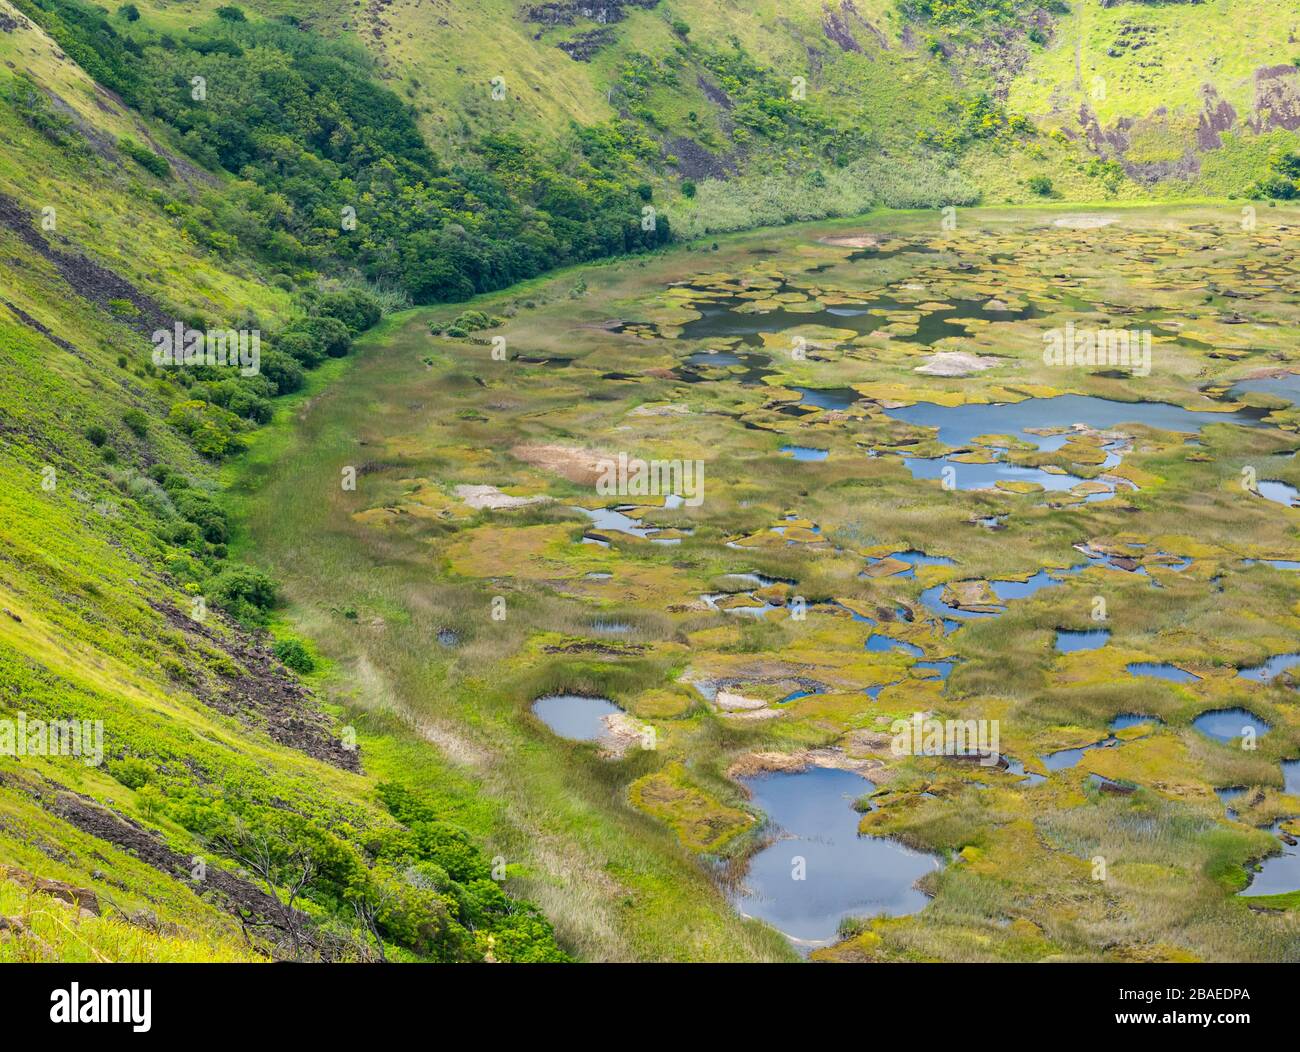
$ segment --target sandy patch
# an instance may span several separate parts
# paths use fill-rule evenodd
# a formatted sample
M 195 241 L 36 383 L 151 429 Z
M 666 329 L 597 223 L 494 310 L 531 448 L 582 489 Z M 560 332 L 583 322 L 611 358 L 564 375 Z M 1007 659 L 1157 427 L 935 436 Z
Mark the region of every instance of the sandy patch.
M 836 748 L 819 748 L 798 751 L 794 753 L 766 752 L 756 752 L 743 755 L 734 761 L 727 770 L 727 777 L 734 780 L 766 773 L 796 773 L 811 767 L 818 767 L 849 770 L 862 773 L 878 769 L 880 763 L 855 758 Z
M 485 509 L 496 510 L 517 508 L 550 501 L 551 497 L 543 495 L 524 497 L 507 495 L 497 488 L 489 485 L 457 485 L 454 490 L 456 496 L 472 509 L 479 510 Z
M 715 703 L 718 708 L 731 711 L 742 710 L 758 710 L 766 707 L 767 703 L 760 699 L 746 697 L 737 693 L 720 690 L 716 696 Z
M 614 713 L 600 717 L 607 731 L 600 738 L 600 749 L 602 756 L 613 759 L 620 759 L 632 748 L 641 744 L 643 733 L 642 724 L 633 717 L 624 713 Z
M 965 377 L 991 368 L 998 364 L 997 358 L 962 352 L 940 352 L 931 356 L 925 363 L 914 370 L 919 373 L 945 377 Z
M 870 234 L 859 234 L 855 235 L 839 235 L 823 237 L 818 239 L 819 243 L 830 246 L 857 249 L 875 248 L 881 243 L 882 239 L 880 235 Z
M 1057 227 L 1072 229 L 1097 229 L 1119 222 L 1116 217 L 1093 215 L 1082 215 L 1078 216 L 1067 216 L 1055 219 L 1053 225 Z
M 576 447 L 554 444 L 525 444 L 511 448 L 511 454 L 520 460 L 558 475 L 578 484 L 593 485 L 604 473 L 604 465 L 615 458 L 612 454 Z

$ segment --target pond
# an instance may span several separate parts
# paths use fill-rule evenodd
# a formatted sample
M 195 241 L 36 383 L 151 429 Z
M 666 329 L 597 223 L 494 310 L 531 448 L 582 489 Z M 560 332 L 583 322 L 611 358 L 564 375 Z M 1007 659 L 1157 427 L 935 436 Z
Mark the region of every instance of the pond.
M 1300 653 L 1289 653 L 1271 656 L 1262 665 L 1241 669 L 1238 676 L 1260 682 L 1269 682 L 1283 672 L 1300 664 Z
M 532 710 L 555 734 L 567 739 L 581 741 L 595 741 L 607 734 L 608 726 L 604 717 L 622 713 L 621 708 L 605 698 L 572 694 L 557 694 L 540 697 L 533 702 Z
M 1055 648 L 1059 653 L 1067 653 L 1096 650 L 1105 645 L 1110 640 L 1111 632 L 1106 629 L 1080 630 L 1072 630 L 1058 629 L 1056 633 Z
M 756 353 L 736 353 L 728 351 L 704 351 L 689 355 L 674 371 L 674 375 L 680 380 L 687 383 L 699 383 L 715 379 L 703 371 L 713 369 L 725 369 L 733 372 L 731 377 L 743 386 L 756 386 L 761 384 L 764 378 L 774 373 L 769 357 Z
M 927 661 L 917 661 L 912 668 L 936 672 L 941 680 L 946 682 L 950 675 L 952 670 L 955 665 L 955 660 L 931 660 Z
M 866 640 L 865 649 L 872 652 L 900 652 L 915 657 L 921 657 L 924 653 L 922 648 L 910 643 L 892 638 L 878 633 L 872 633 Z
M 1288 844 L 1282 837 L 1281 821 L 1272 825 L 1271 832 L 1281 840 L 1283 850 L 1281 854 L 1271 856 L 1260 863 L 1258 870 L 1251 875 L 1249 886 L 1239 894 L 1246 897 L 1253 897 L 1280 894 L 1300 890 L 1300 845 Z
M 1257 491 L 1259 495 L 1273 502 L 1289 507 L 1295 507 L 1300 500 L 1300 489 L 1280 480 L 1262 479 L 1257 482 Z
M 829 410 L 843 410 L 848 408 L 862 397 L 854 389 L 845 387 L 824 389 L 793 386 L 789 388 L 802 396 L 800 404 L 808 405 Z
M 929 899 L 913 886 L 919 878 L 940 868 L 940 859 L 888 839 L 858 835 L 859 816 L 853 802 L 875 789 L 874 783 L 853 772 L 827 768 L 810 768 L 803 771 L 767 773 L 742 780 L 754 801 L 783 836 L 752 856 L 742 888 L 732 898 L 743 915 L 761 918 L 806 950 L 834 941 L 841 921 L 848 917 L 897 916 L 919 912 Z
M 1164 679 L 1173 682 L 1192 682 L 1201 680 L 1199 676 L 1168 663 L 1142 662 L 1136 662 L 1127 664 L 1126 669 L 1131 675 Z
M 691 305 L 702 316 L 682 324 L 680 338 L 687 340 L 702 340 L 739 337 L 748 346 L 763 347 L 763 334 L 774 334 L 804 326 L 821 326 L 850 331 L 856 336 L 868 334 L 889 325 L 892 319 L 885 313 L 872 313 L 873 310 L 912 314 L 923 300 L 914 302 L 889 296 L 879 296 L 863 302 L 805 311 L 781 307 L 759 312 L 741 308 L 751 308 L 754 300 L 737 297 L 724 297 L 698 301 Z M 923 313 L 915 320 L 916 332 L 895 332 L 891 341 L 928 345 L 945 338 L 961 335 L 963 326 L 949 323 L 948 319 L 971 319 L 990 322 L 1021 320 L 1036 316 L 1037 312 L 1032 306 L 1019 309 L 992 309 L 987 299 L 950 299 L 943 300 L 942 308 Z M 783 283 L 772 295 L 803 294 L 803 290 Z
M 796 461 L 810 461 L 815 462 L 827 460 L 829 454 L 829 450 L 797 445 L 787 445 L 780 447 L 780 452 L 791 455 Z
M 1115 716 L 1108 725 L 1108 729 L 1113 732 L 1135 726 L 1151 723 L 1158 723 L 1163 722 L 1157 717 L 1135 713 L 1122 713 Z
M 998 599 L 1003 602 L 1027 598 L 1046 588 L 1063 584 L 1066 577 L 1080 571 L 1086 563 L 1062 569 L 1040 570 L 1024 581 L 1002 580 L 989 581 L 990 588 Z M 923 590 L 920 596 L 921 604 L 945 622 L 945 630 L 951 629 L 947 621 L 952 619 L 967 620 L 999 616 L 1004 610 L 988 611 L 967 610 L 945 604 L 942 598 L 946 585 L 940 584 Z
M 925 402 L 884 411 L 889 417 L 914 425 L 936 428 L 939 442 L 960 449 L 972 447 L 977 436 L 1008 435 L 1029 443 L 1040 452 L 1054 452 L 1066 444 L 1074 433 L 1039 435 L 1033 431 L 1056 429 L 1078 423 L 1105 430 L 1132 423 L 1178 432 L 1197 432 L 1211 423 L 1233 423 L 1256 427 L 1260 421 L 1244 412 L 1226 413 L 1187 410 L 1171 404 L 1154 402 L 1122 402 L 1090 396 L 1064 395 L 1048 398 L 1032 398 L 1016 403 L 946 406 Z M 907 457 L 903 459 L 916 478 L 941 478 L 945 466 L 954 468 L 956 489 L 988 488 L 1000 480 L 1037 482 L 1047 491 L 1069 490 L 1084 479 L 1000 461 L 989 464 L 956 464 L 947 457 L 929 458 Z M 1122 455 L 1112 450 L 1104 467 L 1113 467 L 1121 461 Z
M 1236 397 L 1246 393 L 1256 393 L 1272 395 L 1296 403 L 1300 403 L 1300 374 L 1290 373 L 1277 377 L 1266 377 L 1247 380 L 1238 383 L 1231 388 L 1229 394 Z
M 956 565 L 955 560 L 945 556 L 930 555 L 923 551 L 914 549 L 908 549 L 894 552 L 882 557 L 873 557 L 868 559 L 868 566 L 874 566 L 886 560 L 894 560 L 909 564 L 909 568 L 891 576 L 898 579 L 915 578 L 915 568 L 921 566 L 949 566 Z
M 1242 737 L 1248 727 L 1259 738 L 1271 731 L 1270 725 L 1249 711 L 1239 707 L 1207 711 L 1194 719 L 1192 726 L 1206 736 L 1221 742 L 1229 742 Z
M 1075 767 L 1083 757 L 1084 753 L 1092 749 L 1116 747 L 1119 743 L 1115 737 L 1109 737 L 1086 746 L 1059 750 L 1039 757 L 1048 771 L 1056 771 L 1068 769 Z

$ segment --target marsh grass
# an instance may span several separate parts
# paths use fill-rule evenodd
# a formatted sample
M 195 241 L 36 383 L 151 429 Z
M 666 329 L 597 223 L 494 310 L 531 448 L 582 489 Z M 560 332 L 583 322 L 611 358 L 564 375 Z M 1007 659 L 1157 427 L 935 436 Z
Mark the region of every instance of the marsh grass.
M 778 936 L 732 915 L 709 871 L 660 820 L 631 806 L 628 787 L 669 767 L 723 807 L 749 807 L 726 769 L 742 754 L 847 745 L 916 710 L 1002 720 L 1005 749 L 1034 769 L 1039 752 L 1100 741 L 1114 715 L 1135 711 L 1161 719 L 1147 734 L 1026 790 L 1009 776 L 958 771 L 938 760 L 886 760 L 888 792 L 867 827 L 948 856 L 929 906 L 914 918 L 869 921 L 844 946 L 878 959 L 1294 958 L 1293 921 L 1240 909 L 1230 895 L 1247 859 L 1267 850 L 1267 837 L 1224 821 L 1214 785 L 1281 786 L 1277 760 L 1300 754 L 1300 720 L 1289 688 L 1238 681 L 1233 670 L 1294 647 L 1295 576 L 1241 558 L 1284 558 L 1296 545 L 1287 517 L 1234 491 L 1241 466 L 1278 450 L 1277 431 L 1213 425 L 1199 436 L 1206 460 L 1190 460 L 1181 436 L 1140 431 L 1124 462 L 1140 472 L 1141 490 L 1101 504 L 1054 508 L 1033 496 L 954 491 L 914 479 L 896 456 L 868 457 L 861 446 L 926 435 L 869 410 L 822 421 L 764 410 L 771 391 L 729 383 L 681 384 L 668 372 L 684 354 L 713 344 L 612 333 L 602 321 L 681 319 L 662 290 L 709 267 L 721 275 L 777 265 L 745 255 L 756 244 L 793 271 L 824 252 L 802 233 L 722 238 L 719 251 L 590 268 L 581 297 L 568 296 L 572 275 L 483 301 L 493 313 L 527 295 L 502 330 L 515 348 L 574 359 L 565 370 L 492 363 L 484 346 L 429 337 L 443 310 L 390 318 L 340 384 L 315 398 L 294 429 L 280 426 L 250 458 L 242 555 L 273 566 L 286 583 L 291 618 L 335 661 L 334 696 L 355 719 L 434 742 L 429 777 L 463 779 L 491 803 L 477 826 L 518 867 L 513 882 L 545 908 L 572 950 L 589 959 L 770 958 L 788 953 Z M 706 502 L 698 508 L 647 511 L 644 522 L 693 528 L 676 546 L 612 536 L 609 549 L 578 543 L 588 523 L 565 506 L 607 504 L 589 487 L 526 466 L 508 451 L 529 442 L 624 450 L 634 455 L 707 459 Z M 1195 560 L 1188 570 L 1130 573 L 1090 563 L 1052 587 L 946 636 L 918 600 L 924 587 L 965 579 L 1022 580 L 1039 570 L 1086 564 L 1075 544 L 1134 541 Z M 594 746 L 558 740 L 528 710 L 537 695 L 562 691 L 605 696 L 656 726 L 660 748 L 603 760 Z M 424 478 L 446 495 L 456 483 L 483 483 L 549 494 L 555 501 L 511 511 L 413 516 L 379 527 L 352 517 L 400 496 L 399 480 Z M 831 683 L 840 691 L 803 699 L 777 720 L 728 719 L 677 681 L 686 671 L 749 681 L 757 694 L 791 674 Z M 697 596 L 746 571 L 796 581 L 771 591 L 814 603 L 802 623 L 779 611 L 762 620 L 700 609 Z M 907 358 L 794 364 L 773 355 L 782 382 L 829 386 L 889 377 L 901 392 L 916 381 Z M 864 653 L 867 628 L 826 604 L 851 600 L 887 633 L 957 662 L 945 689 L 908 673 L 910 658 Z M 1242 704 L 1273 724 L 1254 753 L 1208 741 L 1189 726 L 1200 711 Z M 860 578 L 867 552 L 912 548 L 956 560 L 906 577 Z M 1105 597 L 1110 642 L 1098 652 L 1056 654 L 1054 629 L 1091 627 L 1094 597 Z M 1169 661 L 1193 666 L 1202 681 L 1180 685 L 1126 674 L 1129 661 Z M 1085 788 L 1092 763 L 1145 787 L 1129 798 Z M 1038 383 L 1030 332 L 1014 331 L 1004 353 Z M 763 839 L 757 822 L 719 849 L 733 868 Z M 832 450 L 826 462 L 793 463 L 776 448 L 791 440 Z M 790 515 L 822 527 L 791 545 L 769 530 Z M 374 462 L 355 495 L 337 489 L 340 464 Z M 1114 853 L 1110 883 L 1090 881 L 1087 851 Z M 685 416 L 635 416 L 638 405 L 685 404 Z M 875 216 L 871 225 L 912 231 L 922 217 Z M 1149 396 L 1175 397 L 1181 377 L 1155 376 Z M 841 692 L 896 680 L 874 702 Z M 1133 397 L 1116 381 L 1100 378 L 1088 392 Z M 396 762 L 397 746 L 370 750 L 379 769 Z M 643 375 L 636 385 L 599 379 L 609 369 Z M 788 235 L 810 253 L 796 261 L 780 256 Z M 1007 516 L 999 532 L 971 524 L 986 515 Z M 602 636 L 592 624 L 616 620 L 630 629 Z M 848 280 L 849 267 L 833 265 L 818 281 Z M 505 598 L 505 620 L 489 618 L 491 596 Z M 607 648 L 578 654 L 562 645 L 586 641 Z M 961 384 L 968 393 L 999 381 L 981 376 Z M 436 643 L 440 627 L 456 630 L 457 646 Z M 1164 213 L 1134 213 L 1138 225 L 1164 222 Z M 885 265 L 900 278 L 910 265 L 899 256 Z M 1284 806 L 1266 797 L 1260 817 Z M 828 223 L 810 234 L 856 228 Z

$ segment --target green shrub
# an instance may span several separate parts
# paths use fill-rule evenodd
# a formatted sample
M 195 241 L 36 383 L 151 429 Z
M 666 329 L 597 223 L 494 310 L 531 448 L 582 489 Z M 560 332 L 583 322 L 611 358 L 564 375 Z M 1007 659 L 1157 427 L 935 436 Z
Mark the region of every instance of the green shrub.
M 122 137 L 117 143 L 119 150 L 152 174 L 160 178 L 170 178 L 172 173 L 170 164 L 166 158 L 139 144 L 129 137 Z
M 136 408 L 129 408 L 122 415 L 122 422 L 136 437 L 142 439 L 146 437 L 149 423 L 148 418 L 144 412 Z
M 240 434 L 245 425 L 236 415 L 227 410 L 200 399 L 191 399 L 174 404 L 168 416 L 168 424 L 189 438 L 197 451 L 213 459 L 220 459 L 242 449 L 243 443 Z
M 482 311 L 476 310 L 468 310 L 459 314 L 448 331 L 448 335 L 452 335 L 452 330 L 458 330 L 462 335 L 481 330 L 496 327 L 502 324 L 502 319 L 489 315 Z
M 149 782 L 155 773 L 152 765 L 141 758 L 128 756 L 116 761 L 110 761 L 106 766 L 110 775 L 121 784 L 133 790 L 137 790 Z
M 274 582 L 266 574 L 248 566 L 233 566 L 225 569 L 209 583 L 208 591 L 218 603 L 239 619 L 243 621 L 261 622 L 275 604 L 277 598 Z
M 336 319 L 344 323 L 353 335 L 357 335 L 376 325 L 383 314 L 379 301 L 374 297 L 359 289 L 352 288 L 324 294 L 315 305 L 315 312 L 322 316 Z
M 301 640 L 291 637 L 277 641 L 274 647 L 274 652 L 281 662 L 294 671 L 304 675 L 309 674 L 315 670 L 316 666 L 315 660 L 310 652 Z

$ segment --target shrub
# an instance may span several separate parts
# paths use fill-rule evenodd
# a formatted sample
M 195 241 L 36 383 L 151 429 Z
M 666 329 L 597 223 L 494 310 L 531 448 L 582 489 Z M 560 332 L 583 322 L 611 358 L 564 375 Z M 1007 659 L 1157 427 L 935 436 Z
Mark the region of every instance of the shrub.
M 291 329 L 281 334 L 276 341 L 276 346 L 281 353 L 287 355 L 306 368 L 313 368 L 325 359 L 324 352 L 310 333 L 301 329 Z
M 130 408 L 123 413 L 122 418 L 123 424 L 138 438 L 142 439 L 146 437 L 149 423 L 148 418 L 144 412 L 136 408 Z
M 261 621 L 276 602 L 276 593 L 274 581 L 262 572 L 248 566 L 232 566 L 224 570 L 209 583 L 208 591 L 224 607 L 241 620 Z
M 183 518 L 196 525 L 205 540 L 214 544 L 225 543 L 228 539 L 229 530 L 225 512 L 210 496 L 195 490 L 185 490 L 173 497 L 176 509 Z
M 108 435 L 106 429 L 99 425 L 91 425 L 85 429 L 85 436 L 90 443 L 97 447 L 102 447 L 107 440 Z
M 316 313 L 322 316 L 336 319 L 344 323 L 353 335 L 360 334 L 378 323 L 382 315 L 381 305 L 377 299 L 363 290 L 353 288 L 324 294 L 316 304 Z
M 286 355 L 275 352 L 263 352 L 260 363 L 261 375 L 273 384 L 277 394 L 287 394 L 300 390 L 305 382 L 305 375 L 301 366 L 293 359 Z
M 296 320 L 289 325 L 280 339 L 291 337 L 290 348 L 305 346 L 304 339 L 312 348 L 308 355 L 336 357 L 344 357 L 351 348 L 352 334 L 347 325 L 336 317 L 325 315 L 318 315 Z
M 155 772 L 151 764 L 141 758 L 128 756 L 116 761 L 110 761 L 107 766 L 109 774 L 121 784 L 133 790 L 137 790 L 149 782 Z
M 1027 185 L 1030 191 L 1040 196 L 1050 196 L 1053 191 L 1053 183 L 1051 179 L 1044 175 L 1036 175 L 1030 177 L 1027 181 Z
M 122 137 L 117 143 L 119 150 L 152 174 L 160 178 L 171 178 L 171 165 L 166 158 L 139 144 L 129 137 Z
M 245 426 L 236 415 L 227 410 L 200 399 L 192 399 L 174 404 L 168 416 L 169 424 L 190 439 L 197 451 L 213 459 L 219 459 L 241 449 L 243 444 L 239 435 Z
M 502 324 L 502 320 L 478 310 L 468 310 L 463 312 L 456 318 L 448 332 L 450 336 L 453 329 L 459 330 L 462 335 L 468 333 L 496 327 Z
M 278 641 L 274 647 L 274 652 L 281 662 L 294 671 L 304 675 L 309 674 L 315 670 L 316 666 L 315 660 L 307 648 L 300 640 L 291 637 Z

